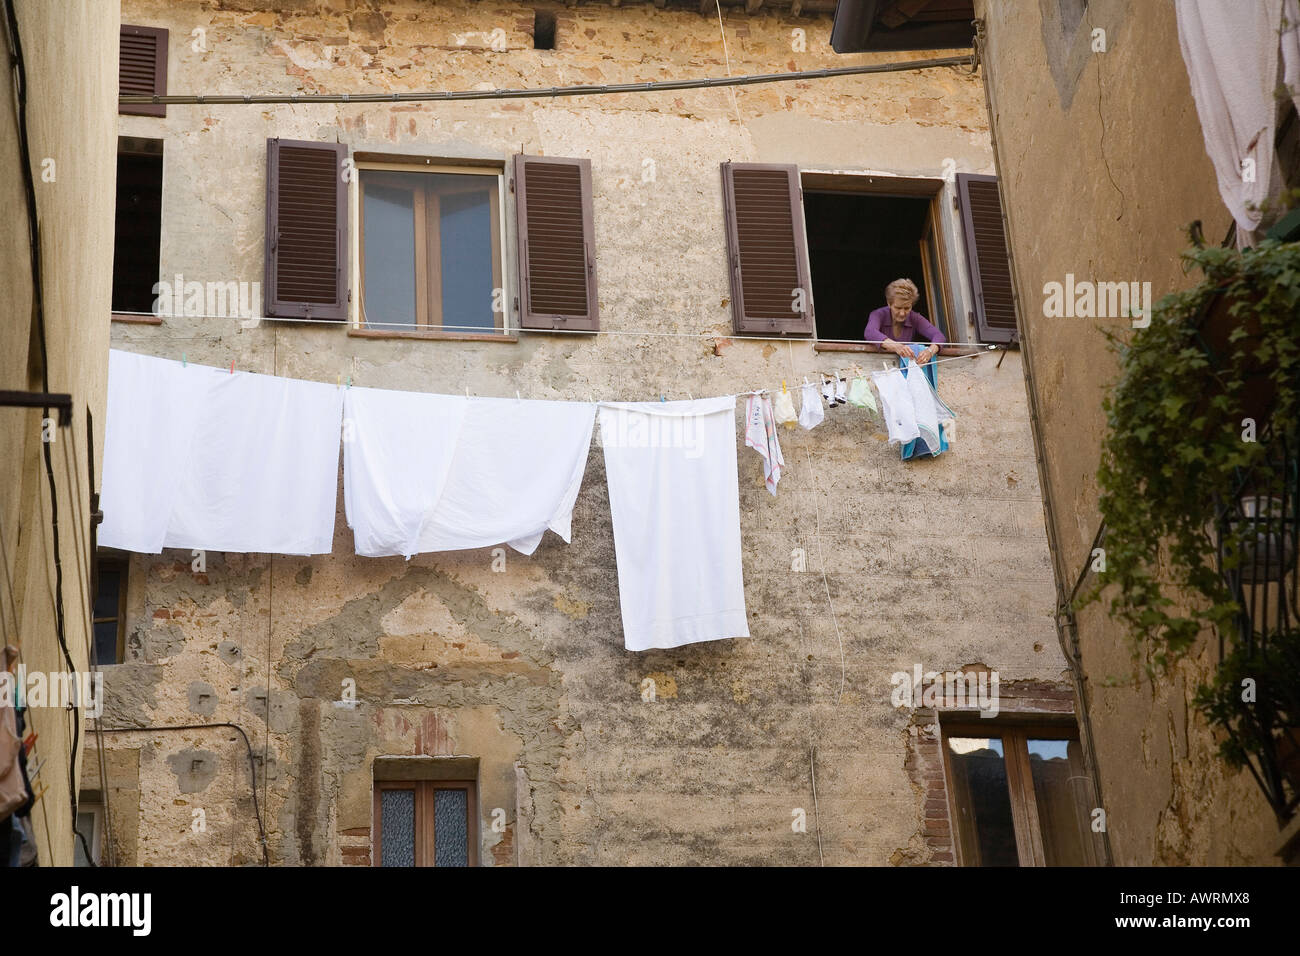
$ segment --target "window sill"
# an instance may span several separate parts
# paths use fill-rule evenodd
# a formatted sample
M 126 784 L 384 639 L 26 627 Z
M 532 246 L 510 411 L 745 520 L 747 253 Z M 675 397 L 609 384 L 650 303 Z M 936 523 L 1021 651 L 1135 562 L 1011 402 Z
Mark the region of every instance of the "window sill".
M 417 339 L 463 341 L 517 342 L 519 337 L 516 332 L 502 333 L 483 333 L 449 332 L 429 330 L 425 331 L 394 331 L 349 327 L 348 335 L 354 337 L 382 339 Z
M 814 350 L 820 352 L 848 352 L 892 354 L 880 346 L 864 342 L 860 343 L 831 342 L 813 341 Z M 987 349 L 978 345 L 957 343 L 951 343 L 940 346 L 939 356 L 957 356 L 973 354 L 982 352 Z
M 164 323 L 161 317 L 122 313 L 111 313 L 111 322 L 118 322 L 130 324 L 159 325 Z

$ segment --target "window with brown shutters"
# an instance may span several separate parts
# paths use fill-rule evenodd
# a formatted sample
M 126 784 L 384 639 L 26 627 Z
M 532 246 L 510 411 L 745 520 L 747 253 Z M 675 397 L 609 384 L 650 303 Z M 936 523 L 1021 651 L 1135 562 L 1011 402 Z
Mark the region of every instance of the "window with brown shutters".
M 268 145 L 264 302 L 267 316 L 345 320 L 347 307 L 347 205 L 343 166 L 348 147 L 340 144 L 270 139 Z
M 1012 341 L 1017 329 L 1013 289 L 997 179 L 993 176 L 970 174 L 957 174 L 957 185 L 975 308 L 976 331 L 980 342 L 1007 343 Z
M 734 325 L 737 334 L 788 335 L 812 335 L 815 328 L 798 167 L 791 165 L 725 163 L 721 166 Z
M 515 192 L 520 281 L 520 321 L 522 328 L 537 329 L 598 331 L 599 325 L 594 249 L 591 174 L 590 160 L 515 155 L 512 186 Z
M 168 30 L 164 29 L 122 24 L 120 28 L 119 69 L 119 94 L 166 95 Z M 166 106 L 162 104 L 119 104 L 119 113 L 133 115 L 166 116 Z

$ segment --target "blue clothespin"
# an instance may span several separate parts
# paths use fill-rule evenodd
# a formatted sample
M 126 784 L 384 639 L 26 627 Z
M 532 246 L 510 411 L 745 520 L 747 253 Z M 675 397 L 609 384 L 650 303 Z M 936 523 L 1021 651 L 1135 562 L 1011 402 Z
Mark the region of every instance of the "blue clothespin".
M 661 403 L 667 402 L 666 401 L 666 397 L 662 394 L 661 393 L 660 399 Z

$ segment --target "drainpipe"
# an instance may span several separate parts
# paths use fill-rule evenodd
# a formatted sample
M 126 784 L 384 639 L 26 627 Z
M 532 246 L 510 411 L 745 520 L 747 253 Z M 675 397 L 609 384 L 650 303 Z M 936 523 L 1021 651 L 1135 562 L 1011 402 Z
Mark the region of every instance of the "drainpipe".
M 1046 531 L 1051 554 L 1057 595 L 1057 607 L 1054 618 L 1059 644 L 1070 670 L 1078 707 L 1077 717 L 1089 773 L 1098 804 L 1105 808 L 1090 716 L 1090 701 L 1079 648 L 1077 621 L 1072 606 L 1073 599 L 1068 590 L 1069 571 L 1062 568 L 1065 553 L 1061 550 L 1052 505 L 1055 500 L 1041 435 L 1042 431 L 1037 391 L 1034 381 L 1032 354 L 1032 337 L 1024 316 L 1020 291 L 1023 285 L 1017 269 L 1007 204 L 1000 203 L 1010 271 L 1013 279 L 1012 290 L 1018 329 L 1035 457 L 1042 495 Z M 985 50 L 987 45 L 983 18 L 975 20 L 976 34 L 975 43 L 977 63 L 982 68 L 991 142 L 996 169 L 1003 170 L 996 131 L 994 96 Z M 1105 866 L 1114 865 L 1108 828 L 1101 832 Z

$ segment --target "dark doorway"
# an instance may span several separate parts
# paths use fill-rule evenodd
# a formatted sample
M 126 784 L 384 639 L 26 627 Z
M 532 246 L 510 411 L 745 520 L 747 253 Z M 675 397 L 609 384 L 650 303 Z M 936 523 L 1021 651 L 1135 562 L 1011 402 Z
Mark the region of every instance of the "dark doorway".
M 910 278 L 922 293 L 913 308 L 940 327 L 949 338 L 942 294 L 929 279 L 938 270 L 938 252 L 931 229 L 931 199 L 925 197 L 805 190 L 804 205 L 818 340 L 862 340 L 869 312 L 886 305 L 885 288 L 894 279 Z
M 155 299 L 154 286 L 159 282 L 162 179 L 162 142 L 154 140 L 121 140 L 119 144 L 117 171 L 112 300 L 112 311 L 118 313 L 150 313 Z

